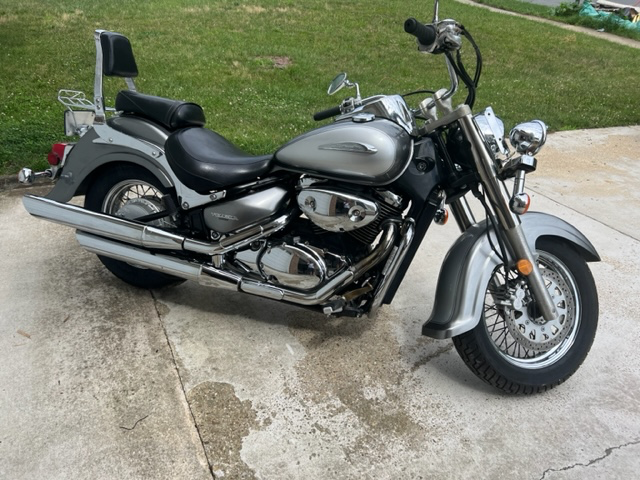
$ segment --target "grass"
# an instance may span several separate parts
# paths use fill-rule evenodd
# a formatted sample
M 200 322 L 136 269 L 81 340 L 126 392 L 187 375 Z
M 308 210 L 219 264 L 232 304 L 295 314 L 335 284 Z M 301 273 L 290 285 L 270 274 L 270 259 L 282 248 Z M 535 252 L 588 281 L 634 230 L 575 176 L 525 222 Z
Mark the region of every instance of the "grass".
M 558 7 L 550 7 L 528 3 L 529 2 L 518 0 L 473 0 L 477 2 L 505 10 L 523 14 L 541 17 L 568 24 L 586 27 L 596 30 L 601 30 L 621 36 L 636 40 L 640 40 L 640 32 L 632 29 L 628 29 L 610 20 L 599 20 L 584 16 L 578 14 L 580 7 L 577 1 L 563 3 Z
M 140 73 L 136 83 L 141 92 L 199 102 L 207 114 L 207 125 L 253 154 L 273 151 L 288 139 L 316 126 L 311 117 L 313 112 L 336 105 L 341 98 L 325 96 L 327 85 L 337 72 L 347 70 L 352 80 L 359 81 L 363 95 L 405 92 L 422 88 L 440 88 L 448 83 L 442 57 L 425 56 L 416 51 L 414 40 L 403 32 L 402 23 L 409 16 L 426 19 L 431 17 L 431 5 L 421 0 L 353 0 L 349 2 L 334 0 L 255 0 L 252 5 L 232 0 L 143 0 L 133 1 L 57 0 L 0 0 L 0 174 L 13 174 L 22 166 L 42 168 L 51 143 L 64 140 L 61 105 L 55 100 L 59 88 L 73 88 L 92 94 L 95 53 L 92 33 L 97 27 L 117 31 L 131 38 Z M 476 107 L 492 105 L 508 126 L 533 118 L 543 119 L 555 130 L 639 124 L 640 114 L 628 86 L 636 84 L 640 51 L 560 29 L 447 1 L 440 5 L 441 16 L 456 18 L 472 32 L 484 55 L 484 67 Z M 109 78 L 105 85 L 108 104 L 124 82 Z M 462 102 L 464 90 L 456 97 Z

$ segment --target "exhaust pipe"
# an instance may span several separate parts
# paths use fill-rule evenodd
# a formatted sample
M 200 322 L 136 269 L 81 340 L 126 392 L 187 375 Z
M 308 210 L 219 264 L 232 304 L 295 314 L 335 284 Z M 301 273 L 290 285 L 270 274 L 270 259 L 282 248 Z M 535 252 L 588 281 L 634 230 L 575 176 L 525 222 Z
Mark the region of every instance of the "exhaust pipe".
M 60 202 L 33 195 L 24 195 L 23 202 L 26 209 L 32 215 L 85 232 L 130 244 L 150 249 L 169 250 L 183 250 L 208 255 L 219 255 L 248 244 L 264 236 L 275 232 L 285 227 L 290 217 L 290 212 L 271 220 L 268 224 L 248 227 L 217 242 L 205 242 L 173 234 L 152 226 L 145 225 L 121 218 L 90 211 L 78 206 Z
M 76 237 L 80 245 L 90 252 L 146 268 L 163 272 L 183 279 L 195 281 L 202 285 L 232 290 L 296 304 L 310 306 L 323 304 L 335 295 L 336 290 L 345 287 L 369 269 L 381 262 L 389 253 L 397 236 L 398 225 L 391 223 L 387 227 L 380 242 L 370 254 L 355 265 L 335 274 L 329 281 L 312 291 L 298 291 L 244 277 L 229 271 L 165 255 L 152 253 L 148 251 L 83 232 L 77 232 Z
M 228 271 L 218 269 L 212 266 L 199 264 L 164 255 L 151 253 L 147 251 L 82 232 L 77 232 L 76 237 L 79 244 L 89 252 L 126 262 L 136 266 L 147 268 L 165 273 L 187 280 L 191 280 L 205 286 L 238 291 L 272 299 L 281 300 L 303 305 L 316 305 L 324 302 L 339 288 L 347 284 L 354 276 L 353 271 L 347 269 L 334 276 L 331 280 L 315 291 L 309 292 L 299 292 L 245 278 Z
M 129 263 L 133 265 L 158 271 L 187 280 L 191 280 L 207 286 L 237 290 L 241 277 L 222 271 L 195 263 L 160 254 L 154 254 L 148 251 L 136 248 L 132 246 L 99 237 L 83 232 L 76 232 L 76 239 L 83 248 L 92 253 Z M 202 273 L 206 270 L 206 274 Z

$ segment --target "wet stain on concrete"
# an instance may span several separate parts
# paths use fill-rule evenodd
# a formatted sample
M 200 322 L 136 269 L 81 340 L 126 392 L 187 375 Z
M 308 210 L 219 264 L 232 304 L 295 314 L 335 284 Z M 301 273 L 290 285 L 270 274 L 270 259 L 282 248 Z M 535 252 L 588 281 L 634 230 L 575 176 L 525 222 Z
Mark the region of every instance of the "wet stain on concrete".
M 406 349 L 399 344 L 392 331 L 393 326 L 388 315 L 379 315 L 375 320 L 365 319 L 328 319 L 324 317 L 293 314 L 291 318 L 290 331 L 307 350 L 306 356 L 296 367 L 299 382 L 297 395 L 304 395 L 305 401 L 316 404 L 333 405 L 333 414 L 340 417 L 346 410 L 357 418 L 360 434 L 357 439 L 343 443 L 344 454 L 348 457 L 363 451 L 375 452 L 376 456 L 393 458 L 394 450 L 386 441 L 394 437 L 405 449 L 418 450 L 429 433 L 406 408 L 406 387 L 403 383 L 407 376 Z M 321 419 L 312 425 L 319 432 L 331 435 L 327 425 Z M 339 400 L 340 407 L 336 408 L 335 399 Z
M 216 478 L 251 479 L 257 478 L 254 471 L 241 460 L 241 451 L 243 438 L 247 436 L 251 430 L 259 427 L 256 418 L 256 414 L 249 400 L 242 401 L 237 397 L 233 386 L 227 383 L 206 381 L 196 386 L 188 394 L 188 400 L 204 445 L 210 468 Z
M 427 355 L 422 358 L 412 366 L 411 371 L 415 371 L 422 367 L 428 363 L 441 355 L 450 351 L 453 349 L 454 345 L 453 343 L 448 343 L 443 346 L 437 349 L 434 353 Z

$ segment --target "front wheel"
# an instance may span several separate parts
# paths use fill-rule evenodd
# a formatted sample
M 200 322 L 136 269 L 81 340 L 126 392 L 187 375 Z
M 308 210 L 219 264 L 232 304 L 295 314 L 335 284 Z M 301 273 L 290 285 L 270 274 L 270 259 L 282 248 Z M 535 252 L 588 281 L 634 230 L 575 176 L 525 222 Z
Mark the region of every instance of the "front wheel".
M 107 170 L 104 174 L 99 176 L 89 188 L 85 197 L 85 208 L 92 211 L 132 220 L 148 215 L 164 211 L 162 196 L 168 192 L 151 173 L 139 167 L 127 165 L 119 165 Z M 160 272 L 137 266 L 115 259 L 99 255 L 98 256 L 103 265 L 116 276 L 127 283 L 140 288 L 155 289 L 182 282 L 180 278 Z M 170 229 L 175 227 L 172 221 L 166 217 L 155 221 L 148 224 L 165 229 Z
M 460 356 L 475 375 L 487 383 L 509 393 L 524 394 L 538 393 L 552 388 L 562 383 L 574 373 L 582 363 L 589 351 L 594 339 L 598 321 L 598 303 L 597 292 L 592 275 L 584 259 L 568 243 L 543 237 L 537 244 L 538 264 L 548 290 L 552 297 L 559 316 L 548 323 L 537 312 L 525 279 L 513 272 L 509 272 L 506 277 L 502 266 L 495 270 L 487 288 L 483 314 L 477 327 L 452 339 Z

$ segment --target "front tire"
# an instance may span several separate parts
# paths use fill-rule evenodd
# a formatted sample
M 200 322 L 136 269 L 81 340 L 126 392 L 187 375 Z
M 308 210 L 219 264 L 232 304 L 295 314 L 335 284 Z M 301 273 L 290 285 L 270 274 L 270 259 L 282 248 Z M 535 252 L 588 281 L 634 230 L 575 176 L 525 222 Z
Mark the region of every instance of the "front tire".
M 134 219 L 148 214 L 160 212 L 163 208 L 161 198 L 168 192 L 152 174 L 143 168 L 130 165 L 118 165 L 102 173 L 87 190 L 84 206 L 89 210 L 129 219 Z M 127 283 L 136 287 L 148 289 L 156 289 L 183 282 L 183 279 L 157 271 L 132 265 L 125 262 L 99 255 L 97 256 L 107 269 L 117 277 Z M 149 223 L 162 228 L 170 228 L 174 226 L 171 221 L 165 218 Z
M 589 351 L 594 339 L 598 321 L 598 302 L 596 286 L 591 273 L 585 261 L 571 245 L 556 239 L 544 238 L 539 240 L 537 248 L 539 267 L 558 311 L 558 318 L 546 323 L 536 311 L 524 279 L 511 272 L 506 280 L 500 266 L 495 270 L 487 290 L 483 315 L 475 329 L 453 338 L 454 345 L 460 356 L 475 375 L 487 383 L 508 393 L 531 394 L 546 391 L 564 382 L 579 368 Z

